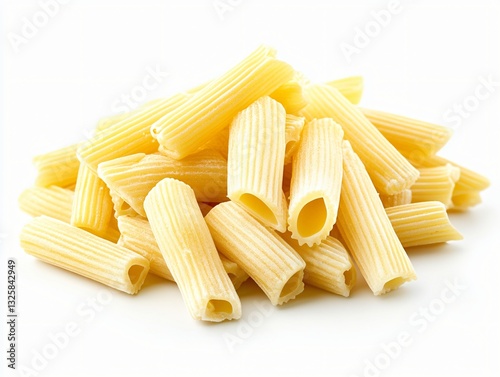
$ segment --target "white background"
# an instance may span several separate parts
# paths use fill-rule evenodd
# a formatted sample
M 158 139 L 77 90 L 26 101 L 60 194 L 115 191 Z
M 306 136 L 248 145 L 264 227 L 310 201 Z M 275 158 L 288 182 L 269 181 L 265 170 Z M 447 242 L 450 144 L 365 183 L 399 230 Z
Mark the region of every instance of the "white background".
M 387 25 L 376 30 L 372 12 L 388 8 L 388 1 L 225 1 L 232 8 L 219 17 L 212 0 L 188 1 L 70 1 L 16 49 L 11 40 L 22 33 L 24 23 L 39 15 L 43 1 L 3 1 L 2 20 L 3 65 L 2 94 L 2 202 L 1 206 L 2 284 L 1 316 L 5 316 L 5 258 L 16 257 L 18 266 L 18 363 L 30 368 L 36 364 L 38 376 L 167 376 L 200 375 L 415 376 L 499 376 L 499 236 L 499 85 L 494 86 L 486 99 L 471 99 L 482 78 L 500 82 L 500 8 L 497 1 L 405 1 Z M 364 106 L 396 112 L 455 128 L 455 136 L 442 154 L 486 174 L 493 183 L 483 196 L 483 203 L 466 213 L 451 215 L 452 221 L 464 235 L 465 241 L 409 251 L 419 279 L 384 297 L 374 297 L 362 280 L 347 299 L 310 288 L 292 303 L 269 312 L 266 298 L 252 283 L 240 289 L 244 313 L 241 321 L 212 325 L 191 320 L 175 284 L 149 278 L 140 294 L 134 298 L 25 256 L 18 244 L 18 233 L 29 218 L 17 210 L 17 197 L 36 177 L 31 162 L 33 156 L 86 138 L 100 117 L 118 110 L 122 96 L 137 93 L 149 70 L 157 67 L 163 72 L 156 89 L 148 91 L 144 101 L 193 86 L 225 71 L 262 43 L 277 47 L 280 57 L 317 82 L 354 74 L 365 76 Z M 352 44 L 357 29 L 369 27 L 375 32 L 367 45 L 349 59 L 342 53 L 341 44 Z M 440 297 L 448 282 L 464 285 L 453 302 L 440 306 Z M 453 106 L 467 101 L 474 109 L 453 122 L 444 118 Z M 51 335 L 62 332 L 69 323 L 78 333 L 56 350 Z M 404 332 L 412 341 L 399 350 L 384 351 L 383 344 L 391 344 Z M 4 365 L 6 340 L 4 324 L 1 341 L 2 371 L 11 374 Z M 436 315 L 425 321 L 418 311 L 431 305 Z M 35 362 L 37 352 L 48 352 L 54 359 Z M 92 308 L 89 299 L 109 300 Z M 229 346 L 228 337 L 239 342 Z M 383 370 L 368 366 L 376 362 Z

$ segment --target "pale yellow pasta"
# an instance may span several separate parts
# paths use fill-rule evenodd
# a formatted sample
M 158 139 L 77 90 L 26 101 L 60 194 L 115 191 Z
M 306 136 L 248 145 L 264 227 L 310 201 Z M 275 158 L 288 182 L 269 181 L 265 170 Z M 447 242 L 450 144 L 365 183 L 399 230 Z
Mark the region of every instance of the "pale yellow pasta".
M 287 207 L 285 197 L 282 190 L 283 170 L 283 165 L 285 149 L 285 122 L 286 114 L 282 105 L 269 97 L 262 97 L 237 115 L 231 124 L 229 142 L 227 186 L 227 194 L 230 199 L 246 208 L 249 212 L 265 224 L 281 232 L 285 231 Z
M 433 167 L 444 166 L 449 164 L 460 169 L 460 177 L 456 183 L 453 195 L 456 196 L 469 193 L 473 191 L 482 191 L 489 187 L 490 181 L 485 177 L 474 171 L 447 159 L 437 156 L 432 156 L 425 159 L 417 161 L 411 160 L 417 167 Z
M 71 225 L 84 229 L 98 236 L 102 236 L 106 233 L 111 218 L 113 214 L 113 202 L 108 188 L 104 182 L 89 168 L 85 164 L 81 164 L 76 185 L 71 220 Z
M 71 190 L 63 188 L 57 186 L 41 187 L 34 186 L 22 192 L 18 200 L 19 206 L 21 210 L 34 217 L 44 215 L 69 223 L 71 219 L 72 208 L 74 196 L 74 192 Z
M 273 230 L 264 226 L 235 202 L 225 202 L 214 207 L 205 218 L 216 246 L 219 251 L 246 271 L 251 278 L 255 281 L 268 297 L 273 305 L 280 305 L 295 297 L 304 290 L 303 276 L 305 264 L 298 254 Z
M 143 256 L 150 261 L 150 272 L 167 280 L 174 281 L 174 279 L 159 248 L 150 225 L 146 219 L 138 216 L 120 216 L 118 219 L 118 224 L 121 234 L 118 244 Z M 224 268 L 236 289 L 249 277 L 236 263 L 230 261 L 221 255 L 219 255 Z
M 386 208 L 386 212 L 399 239 L 404 247 L 417 246 L 444 242 L 463 239 L 462 235 L 451 225 L 444 204 L 437 201 L 427 201 L 429 202 L 416 203 Z
M 86 277 L 124 292 L 135 295 L 140 289 L 149 270 L 149 262 L 141 256 L 131 251 L 76 227 L 52 218 L 44 216 L 35 218 L 23 228 L 20 236 L 21 246 L 27 253 L 36 257 L 43 261 Z
M 80 163 L 77 157 L 76 152 L 80 144 L 75 144 L 51 152 L 34 157 L 33 161 L 38 173 L 37 177 L 35 181 L 35 185 L 44 187 L 57 186 L 66 188 L 75 184 L 77 177 Z
M 343 147 L 343 174 L 339 213 L 337 225 L 344 241 L 367 283 L 376 296 L 397 288 L 402 284 L 416 278 L 415 272 L 409 259 L 395 232 L 379 198 L 374 186 L 362 162 L 352 149 L 350 143 L 346 141 Z
M 137 216 L 131 216 L 126 215 L 117 217 L 118 225 L 121 235 L 118 241 L 118 245 L 122 246 L 139 254 L 149 260 L 150 264 L 150 272 L 167 280 L 174 281 L 174 279 L 157 244 L 149 222 L 144 218 Z
M 350 292 L 356 281 L 356 271 L 354 266 L 348 253 L 339 240 L 329 236 L 318 245 L 309 246 L 305 245 L 300 246 L 297 241 L 292 238 L 290 233 L 286 232 L 280 236 L 302 257 L 306 264 L 304 271 L 304 283 L 308 284 L 345 297 L 349 297 Z
M 89 140 L 81 145 L 78 149 L 78 158 L 86 163 L 93 171 L 97 171 L 98 164 L 102 162 L 136 153 L 152 153 L 156 152 L 158 148 L 158 144 L 152 136 L 150 132 L 150 128 L 153 123 L 166 114 L 173 111 L 186 101 L 188 97 L 186 94 L 178 94 L 162 100 L 150 107 L 145 108 L 136 112 L 131 115 L 99 132 Z
M 290 164 L 297 149 L 298 148 L 301 135 L 305 122 L 305 118 L 288 114 L 286 115 L 285 132 L 285 153 L 284 164 Z
M 300 245 L 306 243 L 310 246 L 318 244 L 327 237 L 336 221 L 339 201 L 342 177 L 342 148 L 343 132 L 341 127 L 330 118 L 312 120 L 304 127 L 299 147 L 293 161 L 292 177 L 290 187 L 290 201 L 288 215 L 288 228 L 291 232 L 294 239 L 298 240 Z
M 431 201 L 440 201 L 447 207 L 451 206 L 452 202 L 452 195 L 454 190 L 455 184 L 459 178 L 460 174 L 460 169 L 455 167 L 450 164 L 443 166 L 428 168 L 419 168 L 420 176 L 411 188 L 412 194 L 412 203 Z
M 224 320 L 237 319 L 241 316 L 241 303 L 233 285 L 225 271 L 196 200 L 193 190 L 183 182 L 169 178 L 165 178 L 156 185 L 147 196 L 144 205 L 153 233 L 163 256 L 182 294 L 185 303 L 194 319 L 219 322 Z
M 380 198 L 385 208 L 390 207 L 401 205 L 408 204 L 412 202 L 412 193 L 411 189 L 406 189 L 397 194 L 391 195 L 380 194 Z
M 305 88 L 309 99 L 309 104 L 302 110 L 302 114 L 308 119 L 330 117 L 342 126 L 346 138 L 351 144 L 365 166 L 375 186 L 380 193 L 392 195 L 410 187 L 418 177 L 418 172 L 368 120 L 358 108 L 350 103 L 337 89 L 326 85 L 312 85 Z
M 249 277 L 249 275 L 236 263 L 230 260 L 222 254 L 218 253 L 221 260 L 225 270 L 234 286 L 237 290 Z
M 140 216 L 130 205 L 123 200 L 119 194 L 112 190 L 110 190 L 110 194 L 113 205 L 114 218 L 118 218 L 120 216 L 127 216 L 125 215 L 134 216 Z
M 140 105 L 136 108 L 119 114 L 115 114 L 103 117 L 99 120 L 95 129 L 96 132 L 102 131 L 119 122 L 134 115 L 135 114 L 148 108 L 151 108 L 156 105 L 165 100 L 165 98 L 158 98 L 149 101 Z
M 468 192 L 464 192 L 457 195 L 452 195 L 452 203 L 449 207 L 450 210 L 461 211 L 467 210 L 470 207 L 480 204 L 482 201 L 479 191 L 470 191 Z
M 406 157 L 411 159 L 420 158 L 426 158 L 435 154 L 448 142 L 452 135 L 452 129 L 445 127 L 414 119 L 381 111 L 366 109 L 362 109 L 363 113 L 368 119 L 389 141 L 402 154 Z
M 353 104 L 358 104 L 360 101 L 362 96 L 364 85 L 364 81 L 362 76 L 351 76 L 327 82 L 327 84 L 335 88 L 345 97 Z
M 272 93 L 271 92 L 270 97 L 281 103 L 285 109 L 288 114 L 296 114 L 308 104 L 304 97 L 302 87 L 298 80 L 292 79 L 281 86 Z
M 120 231 L 119 231 L 117 219 L 113 216 L 112 215 L 108 224 L 108 228 L 107 228 L 105 233 L 102 237 L 114 243 L 117 243 L 121 235 Z
M 142 216 L 146 216 L 143 206 L 144 199 L 150 190 L 160 181 L 165 178 L 174 178 L 182 181 L 190 185 L 199 201 L 214 202 L 227 201 L 227 162 L 217 151 L 209 150 L 203 150 L 181 160 L 177 160 L 158 154 L 145 155 L 141 153 L 127 156 L 101 163 L 98 168 L 98 175 L 107 185 L 113 191 L 138 213 Z
M 201 149 L 214 150 L 220 153 L 223 158 L 227 160 L 228 156 L 229 137 L 229 133 L 230 127 L 228 126 L 221 131 L 216 134 L 209 142 L 204 145 Z M 160 146 L 159 152 L 163 152 L 165 150 Z
M 188 101 L 154 123 L 151 128 L 151 133 L 172 157 L 179 159 L 195 152 L 216 134 L 229 124 L 234 116 L 261 97 L 268 95 L 292 78 L 294 71 L 288 64 L 275 59 L 275 51 L 267 47 L 260 47 L 237 65 L 219 78 L 212 81 L 188 99 Z

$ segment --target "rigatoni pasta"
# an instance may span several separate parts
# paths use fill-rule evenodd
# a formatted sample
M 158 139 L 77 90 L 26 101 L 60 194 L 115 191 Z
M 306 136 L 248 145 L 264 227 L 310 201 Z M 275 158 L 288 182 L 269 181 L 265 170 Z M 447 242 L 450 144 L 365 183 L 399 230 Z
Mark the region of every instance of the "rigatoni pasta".
M 302 87 L 298 79 L 292 79 L 281 86 L 272 93 L 269 96 L 282 104 L 288 114 L 299 114 L 297 113 L 308 104 L 304 97 Z
M 411 195 L 413 203 L 428 201 L 440 201 L 447 207 L 451 206 L 452 202 L 452 197 L 454 190 L 455 184 L 458 180 L 460 175 L 460 169 L 449 164 L 444 166 L 429 168 L 419 168 L 420 176 L 411 188 Z
M 150 190 L 160 181 L 165 178 L 174 178 L 189 184 L 194 191 L 198 201 L 213 202 L 227 201 L 227 162 L 217 151 L 209 150 L 204 150 L 180 160 L 176 160 L 159 154 L 135 154 L 101 163 L 98 168 L 99 177 L 106 183 L 109 188 L 121 198 L 140 215 L 146 216 L 143 206 L 144 199 Z
M 21 246 L 26 252 L 46 262 L 86 277 L 127 293 L 136 294 L 141 288 L 149 269 L 149 262 L 141 256 L 127 249 L 63 222 L 46 216 L 41 216 L 35 218 L 23 228 L 20 236 Z
M 177 283 L 190 314 L 197 319 L 217 322 L 241 317 L 241 303 L 235 289 L 251 277 L 275 305 L 284 304 L 302 292 L 306 283 L 348 298 L 356 281 L 357 267 L 375 295 L 381 295 L 417 277 L 404 248 L 461 239 L 461 234 L 451 225 L 447 210 L 462 211 L 481 202 L 480 192 L 489 186 L 489 181 L 479 174 L 437 155 L 452 134 L 448 128 L 385 112 L 357 107 L 363 92 L 363 78 L 358 75 L 315 85 L 285 62 L 277 60 L 274 48 L 260 47 L 223 75 L 167 98 L 155 99 L 125 113 L 101 118 L 91 139 L 34 158 L 38 173 L 35 184 L 19 196 L 19 208 L 36 218 L 21 231 L 21 243 L 26 252 L 48 262 L 134 295 L 140 289 L 148 272 Z
M 209 228 L 217 249 L 229 259 L 235 262 L 248 273 L 251 278 L 255 281 L 268 297 L 273 305 L 280 305 L 294 298 L 304 290 L 303 277 L 305 264 L 297 252 L 292 249 L 285 241 L 272 230 L 264 226 L 241 207 L 233 202 L 226 202 L 216 206 L 206 215 L 205 220 Z
M 33 162 L 38 171 L 38 175 L 35 181 L 35 185 L 44 187 L 57 186 L 66 188 L 75 184 L 77 177 L 80 163 L 77 157 L 76 152 L 80 145 L 81 144 L 74 144 L 69 146 L 61 148 L 51 152 L 34 157 Z
M 292 175 L 290 186 L 290 201 L 288 215 L 288 228 L 292 234 L 292 238 L 297 239 L 300 245 L 306 243 L 310 246 L 318 244 L 327 237 L 336 221 L 342 178 L 342 149 L 343 129 L 330 118 L 313 120 L 304 127 L 300 144 L 293 162 Z
M 237 115 L 231 124 L 229 142 L 227 188 L 227 195 L 233 201 L 243 206 L 263 223 L 281 232 L 285 232 L 286 224 L 287 203 L 282 190 L 283 166 L 285 151 L 285 120 L 286 114 L 282 105 L 269 97 L 263 97 Z
M 367 118 L 387 139 L 401 153 L 406 157 L 412 159 L 424 159 L 435 154 L 448 142 L 452 135 L 452 130 L 449 128 L 410 118 L 385 112 L 367 109 L 362 109 L 363 113 Z
M 108 187 L 87 165 L 82 164 L 79 169 L 77 184 L 75 190 L 71 220 L 71 225 L 84 229 L 98 236 L 103 236 L 108 228 L 109 223 L 113 213 L 113 204 Z
M 154 105 L 133 113 L 133 114 L 99 132 L 89 140 L 81 145 L 78 149 L 78 157 L 95 172 L 99 163 L 116 158 L 138 153 L 155 153 L 158 149 L 158 144 L 149 131 L 152 124 L 166 114 L 173 111 L 188 99 L 188 95 L 184 94 L 179 94 L 160 101 Z
M 353 104 L 357 104 L 360 102 L 363 91 L 364 85 L 364 81 L 362 76 L 351 76 L 327 82 L 327 84 L 335 88 L 348 100 Z
M 354 266 L 348 253 L 339 240 L 329 236 L 318 245 L 309 246 L 305 245 L 300 246 L 298 242 L 292 238 L 290 233 L 286 232 L 280 236 L 302 257 L 306 264 L 304 271 L 304 283 L 308 284 L 345 297 L 349 297 L 350 292 L 356 281 L 356 271 Z
M 118 225 L 121 235 L 118 244 L 131 250 L 143 256 L 150 261 L 150 272 L 167 280 L 174 281 L 174 279 L 159 248 L 149 222 L 146 219 L 139 216 L 120 216 L 118 219 Z M 219 254 L 222 263 L 224 268 L 236 289 L 249 277 L 240 266 Z
M 351 144 L 365 166 L 377 190 L 382 193 L 392 195 L 411 187 L 418 177 L 418 172 L 370 122 L 357 107 L 353 105 L 335 88 L 325 85 L 310 85 L 305 89 L 309 99 L 309 104 L 300 112 L 308 119 L 330 117 L 342 126 L 346 138 Z
M 425 245 L 463 239 L 462 235 L 451 225 L 447 214 L 445 205 L 437 201 L 426 201 L 428 202 L 415 203 L 386 208 L 386 212 L 399 239 L 404 247 L 408 247 Z
M 383 294 L 397 288 L 404 283 L 413 280 L 416 276 L 412 265 L 396 234 L 365 168 L 359 157 L 355 154 L 349 142 L 345 141 L 343 147 L 343 175 L 338 222 L 338 228 L 362 275 L 375 295 Z
M 380 198 L 385 208 L 386 207 L 391 207 L 401 205 L 408 204 L 412 202 L 412 190 L 410 189 L 406 189 L 396 194 L 392 195 L 390 195 L 380 194 Z
M 19 206 L 21 210 L 34 217 L 44 215 L 49 216 L 64 222 L 70 223 L 74 196 L 74 191 L 56 186 L 42 187 L 34 186 L 22 192 L 18 200 Z
M 165 178 L 156 185 L 147 196 L 144 205 L 153 233 L 167 265 L 180 289 L 185 303 L 193 318 L 217 322 L 225 320 L 238 319 L 241 315 L 241 306 L 239 298 L 231 281 L 225 271 L 200 210 L 197 204 L 193 190 L 183 182 L 169 178 Z
M 229 124 L 234 116 L 261 97 L 268 95 L 292 78 L 294 70 L 287 64 L 275 59 L 275 51 L 267 47 L 260 47 L 239 64 L 218 79 L 212 81 L 200 90 L 187 101 L 179 106 L 172 112 L 162 117 L 151 126 L 151 133 L 164 148 L 164 152 L 175 158 L 180 159 L 195 152 L 216 134 Z

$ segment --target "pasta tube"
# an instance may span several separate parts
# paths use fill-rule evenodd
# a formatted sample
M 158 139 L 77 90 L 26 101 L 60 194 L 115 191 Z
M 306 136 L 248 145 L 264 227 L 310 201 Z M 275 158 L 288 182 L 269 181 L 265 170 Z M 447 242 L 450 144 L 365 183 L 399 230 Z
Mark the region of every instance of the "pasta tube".
M 299 145 L 301 135 L 305 122 L 305 118 L 288 114 L 286 115 L 285 132 L 285 156 L 284 161 L 285 165 L 291 163 L 294 155 Z
M 383 294 L 397 288 L 402 284 L 416 278 L 412 265 L 396 234 L 362 162 L 352 149 L 350 143 L 346 141 L 343 147 L 343 174 L 338 223 L 338 228 L 347 247 L 354 259 L 367 283 L 375 295 Z
M 267 47 L 260 47 L 238 65 L 219 78 L 211 82 L 201 89 L 186 102 L 154 123 L 151 127 L 151 133 L 172 157 L 180 159 L 195 152 L 231 122 L 232 118 L 259 98 L 268 95 L 292 78 L 294 71 L 288 64 L 275 59 L 275 51 Z
M 84 229 L 98 236 L 102 236 L 106 233 L 111 218 L 113 214 L 113 204 L 108 188 L 102 180 L 83 163 L 80 167 L 76 186 L 71 219 L 71 225 Z
M 389 141 L 396 149 L 406 157 L 417 158 L 425 158 L 435 154 L 448 142 L 452 135 L 452 130 L 449 128 L 414 119 L 376 110 L 362 109 L 363 113 L 367 118 Z
M 460 169 L 460 175 L 458 180 L 455 185 L 454 195 L 459 195 L 468 193 L 472 191 L 482 191 L 489 187 L 490 181 L 485 177 L 474 171 L 442 157 L 436 156 L 432 156 L 426 159 L 417 161 L 411 160 L 414 165 L 418 167 L 435 167 L 444 166 L 448 164 Z
M 296 114 L 308 104 L 304 97 L 302 87 L 297 79 L 292 79 L 281 86 L 272 93 L 271 92 L 270 97 L 281 103 L 285 109 L 288 114 Z
M 200 210 L 197 204 L 193 190 L 183 182 L 169 178 L 165 178 L 156 185 L 147 196 L 144 205 L 154 235 L 166 263 L 169 267 L 173 277 L 179 287 L 185 303 L 194 319 L 219 322 L 228 319 L 238 319 L 241 315 L 241 303 L 233 285 L 225 271 Z
M 310 247 L 306 245 L 300 246 L 296 240 L 292 239 L 290 233 L 286 232 L 280 236 L 302 257 L 306 264 L 304 271 L 304 283 L 308 284 L 345 297 L 349 297 L 350 292 L 356 281 L 356 271 L 348 253 L 339 240 L 329 236 L 318 245 Z
M 463 239 L 462 235 L 451 225 L 444 204 L 437 201 L 427 201 L 429 202 L 416 203 L 386 208 L 386 212 L 399 239 L 404 247 L 417 246 L 431 244 Z
M 142 286 L 149 269 L 149 262 L 141 256 L 131 251 L 83 230 L 49 217 L 41 216 L 35 218 L 23 228 L 20 237 L 22 247 L 27 253 L 55 266 L 68 270 L 129 294 L 136 294 Z
M 118 224 L 121 234 L 118 244 L 143 256 L 150 261 L 150 272 L 167 280 L 174 281 L 174 279 L 159 248 L 150 225 L 146 219 L 134 216 L 120 216 L 118 219 Z M 221 255 L 219 255 L 224 268 L 236 289 L 249 277 L 236 263 L 230 261 Z
M 364 85 L 364 81 L 362 76 L 351 76 L 327 82 L 327 85 L 331 86 L 337 89 L 347 100 L 353 104 L 358 104 L 360 101 L 362 96 Z
M 283 167 L 285 148 L 285 121 L 286 115 L 283 106 L 269 97 L 262 97 L 236 116 L 230 128 L 228 163 L 227 190 L 230 199 L 246 208 L 249 212 L 266 225 L 281 232 L 286 230 L 286 200 L 282 191 Z
M 351 144 L 365 166 L 375 186 L 380 193 L 392 195 L 411 187 L 418 177 L 418 172 L 389 142 L 368 120 L 358 108 L 352 104 L 335 88 L 324 85 L 310 85 L 306 90 L 310 102 L 301 113 L 308 119 L 330 117 L 342 126 L 346 138 Z
M 219 251 L 246 271 L 251 278 L 255 281 L 268 297 L 273 305 L 280 305 L 295 297 L 303 291 L 304 285 L 302 280 L 305 263 L 295 251 L 280 237 L 272 230 L 263 225 L 237 204 L 233 202 L 226 202 L 218 205 L 211 210 L 205 218 L 215 243 Z
M 75 144 L 51 152 L 34 157 L 33 161 L 35 166 L 38 171 L 38 175 L 35 182 L 35 185 L 44 187 L 57 186 L 66 188 L 75 184 L 77 177 L 80 163 L 76 155 L 76 152 L 80 144 Z
M 468 208 L 479 204 L 482 202 L 481 197 L 479 191 L 468 191 L 470 192 L 463 193 L 456 195 L 452 196 L 452 204 L 449 209 L 458 211 L 462 211 L 468 209 Z
M 448 164 L 444 166 L 429 168 L 419 168 L 420 174 L 418 179 L 411 188 L 412 194 L 412 202 L 414 203 L 428 201 L 440 201 L 448 208 L 452 203 L 452 195 L 454 190 L 455 184 L 459 178 L 460 174 L 460 169 Z
M 202 149 L 211 150 L 219 152 L 222 157 L 227 160 L 228 156 L 229 136 L 229 131 L 230 127 L 228 126 L 221 131 L 216 134 L 209 142 L 202 147 Z M 160 152 L 163 152 L 163 148 L 160 147 Z
M 71 219 L 72 209 L 74 194 L 72 190 L 62 188 L 57 186 L 43 187 L 34 186 L 34 187 L 24 190 L 20 196 L 18 202 L 21 210 L 34 217 L 44 215 L 57 219 L 64 222 L 69 223 Z
M 214 202 L 227 201 L 227 162 L 218 152 L 211 150 L 204 150 L 180 160 L 177 160 L 157 154 L 146 155 L 141 153 L 127 156 L 101 163 L 98 168 L 99 177 L 106 183 L 108 187 L 120 197 L 135 211 L 142 216 L 146 216 L 143 205 L 146 195 L 158 182 L 165 178 L 175 178 L 190 185 L 199 201 Z
M 402 205 L 411 203 L 412 201 L 412 193 L 411 189 L 406 189 L 397 194 L 391 195 L 380 194 L 380 198 L 385 208 L 386 207 L 390 207 Z
M 290 191 L 290 199 L 288 223 L 293 238 L 297 240 L 301 246 L 306 243 L 310 246 L 318 244 L 327 237 L 336 221 L 340 195 L 342 176 L 342 145 L 343 133 L 342 128 L 330 118 L 312 120 L 304 128 L 300 145 L 294 158 Z
M 152 153 L 156 152 L 158 148 L 158 144 L 149 131 L 152 124 L 167 113 L 171 112 L 187 100 L 188 96 L 185 94 L 177 94 L 167 99 L 161 100 L 156 104 L 133 113 L 133 114 L 99 132 L 89 140 L 81 145 L 78 149 L 78 156 L 80 160 L 85 162 L 93 171 L 97 171 L 97 167 L 99 163 L 132 154 L 139 153 Z

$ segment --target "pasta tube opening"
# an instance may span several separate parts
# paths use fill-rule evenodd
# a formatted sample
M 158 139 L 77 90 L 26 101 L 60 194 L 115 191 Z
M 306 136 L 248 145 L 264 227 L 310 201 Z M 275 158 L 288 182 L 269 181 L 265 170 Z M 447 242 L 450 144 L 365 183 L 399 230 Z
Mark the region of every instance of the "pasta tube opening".
M 302 292 L 304 287 L 303 280 L 303 270 L 300 270 L 293 275 L 286 283 L 283 287 L 278 300 L 278 304 L 282 304 L 293 298 L 297 295 Z
M 232 304 L 228 301 L 224 300 L 211 299 L 213 300 L 209 300 L 206 306 L 205 318 L 202 319 L 206 320 L 206 318 L 212 320 L 215 318 L 220 318 L 221 320 L 226 318 L 232 314 L 233 310 Z
M 352 267 L 348 270 L 347 270 L 343 273 L 345 285 L 349 288 L 349 291 L 351 289 L 355 281 L 356 277 L 356 273 L 354 267 Z
M 245 206 L 253 211 L 253 213 L 266 220 L 266 222 L 270 223 L 277 227 L 278 225 L 276 217 L 270 207 L 264 203 L 261 199 L 252 194 L 245 193 L 239 197 L 239 202 Z
M 406 282 L 407 279 L 401 277 L 397 277 L 386 282 L 383 287 L 383 293 L 388 292 L 392 290 L 396 289 L 401 285 Z
M 300 237 L 309 237 L 321 231 L 324 226 L 327 219 L 327 209 L 324 198 L 317 198 L 305 204 L 299 212 L 297 223 L 298 224 L 297 229 Z
M 141 279 L 147 272 L 144 266 L 136 264 L 131 266 L 128 270 L 128 277 L 131 283 L 134 286 L 140 281 L 144 279 Z

